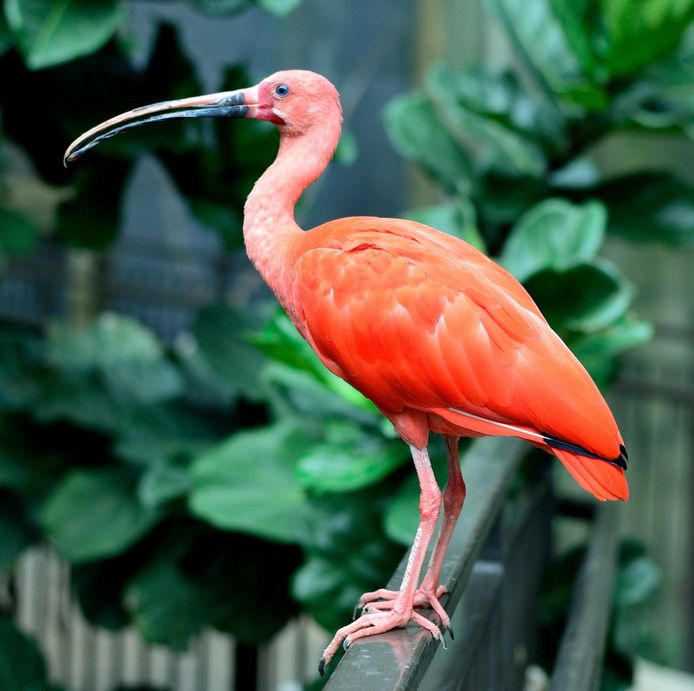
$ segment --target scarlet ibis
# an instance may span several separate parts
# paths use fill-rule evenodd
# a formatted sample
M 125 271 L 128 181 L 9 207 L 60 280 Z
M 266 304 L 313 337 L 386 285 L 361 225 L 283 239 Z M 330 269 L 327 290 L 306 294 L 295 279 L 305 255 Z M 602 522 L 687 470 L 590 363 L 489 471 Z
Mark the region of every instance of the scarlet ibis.
M 445 591 L 438 581 L 452 531 L 462 508 L 466 492 L 458 457 L 459 437 L 495 435 L 519 437 L 557 456 L 581 487 L 600 499 L 628 499 L 626 450 L 612 414 L 590 376 L 548 324 L 527 292 L 509 273 L 466 242 L 422 224 L 404 220 L 373 217 L 353 217 L 334 220 L 304 233 L 294 220 L 295 205 L 302 192 L 321 175 L 335 151 L 340 136 L 342 115 L 338 92 L 328 80 L 313 71 L 279 71 L 250 88 L 154 104 L 129 111 L 92 128 L 66 150 L 66 164 L 105 139 L 130 128 L 165 119 L 204 116 L 253 118 L 273 122 L 281 132 L 278 156 L 255 185 L 246 202 L 243 229 L 247 254 L 298 330 L 328 369 L 371 399 L 410 448 L 421 489 L 420 521 L 400 591 L 379 590 L 361 597 L 362 616 L 338 631 L 323 653 L 320 673 L 340 645 L 415 622 L 439 639 L 451 621 L 438 600 Z M 420 584 L 420 572 L 441 511 L 442 495 L 432 471 L 427 448 L 430 431 L 445 437 L 448 461 L 448 481 L 443 497 L 444 517 L 426 574 Z M 440 616 L 440 627 L 415 610 L 428 605 Z

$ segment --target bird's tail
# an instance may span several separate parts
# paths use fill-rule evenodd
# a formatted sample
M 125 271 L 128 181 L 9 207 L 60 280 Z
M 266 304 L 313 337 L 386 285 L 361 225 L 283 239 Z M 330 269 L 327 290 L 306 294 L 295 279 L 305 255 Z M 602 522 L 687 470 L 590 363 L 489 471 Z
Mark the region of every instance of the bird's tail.
M 628 486 L 624 470 L 616 465 L 604 460 L 586 457 L 563 449 L 551 448 L 552 453 L 556 455 L 581 487 L 592 494 L 601 501 L 610 500 L 627 500 L 629 495 Z

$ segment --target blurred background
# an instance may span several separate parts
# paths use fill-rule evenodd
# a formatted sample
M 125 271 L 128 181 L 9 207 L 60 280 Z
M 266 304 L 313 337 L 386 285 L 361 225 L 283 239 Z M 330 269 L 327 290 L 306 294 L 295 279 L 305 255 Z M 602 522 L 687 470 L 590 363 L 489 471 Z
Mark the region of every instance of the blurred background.
M 604 688 L 630 689 L 635 659 L 694 673 L 694 253 L 694 3 L 690 0 L 487 0 L 350 0 L 79 0 L 59 6 L 51 0 L 5 0 L 0 31 L 0 689 L 79 691 L 127 689 L 299 689 L 314 683 L 316 656 L 329 631 L 347 621 L 360 594 L 387 582 L 416 528 L 417 492 L 406 450 L 365 400 L 325 372 L 277 308 L 244 256 L 241 233 L 242 201 L 274 155 L 278 137 L 271 126 L 253 122 L 171 122 L 121 135 L 65 170 L 61 154 L 74 137 L 95 124 L 138 105 L 252 84 L 279 68 L 306 68 L 324 73 L 341 91 L 346 126 L 334 162 L 302 198 L 296 217 L 304 227 L 345 215 L 409 216 L 461 237 L 498 259 L 524 283 L 552 324 L 590 371 L 613 405 L 630 453 L 631 501 L 620 510 L 621 543 Z M 557 517 L 553 555 L 560 562 L 581 546 L 585 531 Z M 560 615 L 547 597 L 538 605 L 538 628 Z M 557 467 L 558 493 L 576 495 Z M 537 663 L 552 660 L 551 644 Z

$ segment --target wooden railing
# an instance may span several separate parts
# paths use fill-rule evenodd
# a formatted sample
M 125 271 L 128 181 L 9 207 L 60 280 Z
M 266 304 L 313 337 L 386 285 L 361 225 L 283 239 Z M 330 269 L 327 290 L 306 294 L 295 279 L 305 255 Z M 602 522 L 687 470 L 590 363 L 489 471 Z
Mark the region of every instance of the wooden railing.
M 407 691 L 417 689 L 421 691 L 515 691 L 523 688 L 526 667 L 536 654 L 535 623 L 537 597 L 551 553 L 551 521 L 556 509 L 547 471 L 513 491 L 512 482 L 528 446 L 516 440 L 489 439 L 476 441 L 466 457 L 462 468 L 470 494 L 453 537 L 442 574 L 442 581 L 450 593 L 442 602 L 451 615 L 455 639 L 447 638 L 447 650 L 423 630 L 413 627 L 357 641 L 343 656 L 325 687 L 329 691 Z M 601 507 L 594 525 L 584 567 L 577 581 L 577 592 L 551 681 L 551 691 L 593 691 L 599 682 L 611 601 L 616 535 L 611 507 Z M 387 587 L 398 589 L 406 563 L 404 558 Z

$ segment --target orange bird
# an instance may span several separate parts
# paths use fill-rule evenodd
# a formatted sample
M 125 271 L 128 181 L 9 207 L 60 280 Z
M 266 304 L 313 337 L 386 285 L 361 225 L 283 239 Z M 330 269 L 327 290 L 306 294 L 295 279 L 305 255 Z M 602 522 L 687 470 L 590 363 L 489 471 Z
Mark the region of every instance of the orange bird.
M 343 118 L 337 89 L 321 75 L 306 71 L 281 71 L 250 88 L 155 104 L 124 113 L 86 132 L 67 149 L 65 161 L 71 161 L 101 141 L 129 128 L 164 119 L 201 116 L 257 118 L 275 123 L 281 135 L 278 156 L 255 185 L 246 203 L 243 231 L 248 256 L 296 326 L 326 367 L 372 400 L 410 448 L 421 488 L 420 521 L 400 591 L 380 590 L 362 595 L 359 605 L 367 608 L 357 620 L 337 631 L 321 658 L 320 673 L 340 645 L 415 622 L 439 639 L 451 621 L 438 600 L 445 591 L 438 581 L 452 531 L 462 508 L 466 491 L 458 459 L 459 437 L 495 435 L 519 437 L 557 456 L 581 487 L 600 499 L 627 499 L 627 453 L 612 414 L 590 376 L 548 324 L 527 292 L 509 273 L 464 241 L 412 221 L 371 217 L 338 218 L 304 233 L 294 220 L 295 205 L 302 192 L 321 175 L 337 147 Z M 448 481 L 443 498 L 432 471 L 427 449 L 430 431 L 445 438 L 448 460 Z M 444 517 L 426 574 L 419 582 L 425 556 L 436 527 L 443 502 Z M 438 613 L 442 629 L 415 611 L 428 605 Z

